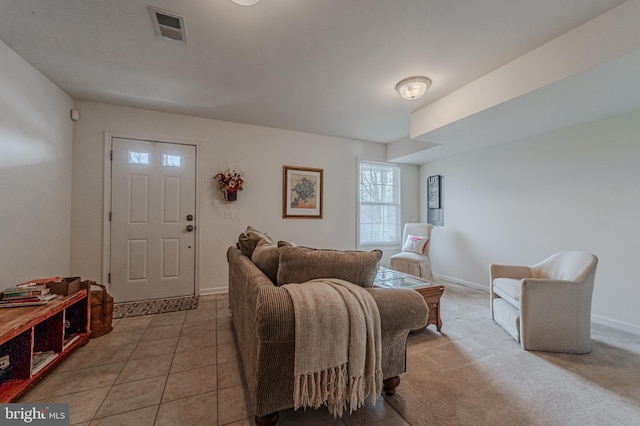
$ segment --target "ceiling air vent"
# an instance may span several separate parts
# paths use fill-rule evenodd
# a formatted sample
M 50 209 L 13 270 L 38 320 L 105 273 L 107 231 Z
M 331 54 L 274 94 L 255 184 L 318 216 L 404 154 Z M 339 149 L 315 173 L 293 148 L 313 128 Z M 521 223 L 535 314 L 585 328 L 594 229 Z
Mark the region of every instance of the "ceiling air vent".
M 149 8 L 152 19 L 157 35 L 179 41 L 187 42 L 186 33 L 184 22 L 184 17 L 171 12 L 156 8 L 150 5 Z

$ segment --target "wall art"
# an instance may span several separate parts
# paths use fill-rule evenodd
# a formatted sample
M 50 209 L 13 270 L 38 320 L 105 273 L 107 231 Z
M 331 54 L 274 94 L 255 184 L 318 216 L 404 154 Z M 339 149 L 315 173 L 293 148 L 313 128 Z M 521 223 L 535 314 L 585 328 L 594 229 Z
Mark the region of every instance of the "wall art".
M 323 201 L 323 169 L 289 166 L 283 166 L 283 167 L 283 218 L 322 218 L 323 211 L 322 207 Z

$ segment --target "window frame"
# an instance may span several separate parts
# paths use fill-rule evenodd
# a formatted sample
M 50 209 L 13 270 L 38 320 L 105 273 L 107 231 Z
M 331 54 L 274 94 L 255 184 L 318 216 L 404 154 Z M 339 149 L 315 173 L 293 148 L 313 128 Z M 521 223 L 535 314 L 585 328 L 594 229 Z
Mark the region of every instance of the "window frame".
M 364 160 L 359 160 L 357 166 L 357 244 L 358 248 L 390 247 L 399 247 L 402 242 L 401 224 L 402 220 L 402 205 L 401 201 L 402 185 L 401 168 L 399 164 L 385 162 Z M 396 210 L 396 216 L 395 231 L 396 237 L 395 241 L 362 241 L 362 207 L 365 205 L 377 205 L 394 206 Z M 391 203 L 379 202 L 363 202 L 362 197 L 362 164 L 376 165 L 383 167 L 390 167 L 394 169 L 394 178 L 397 182 L 393 183 L 394 199 L 395 201 Z

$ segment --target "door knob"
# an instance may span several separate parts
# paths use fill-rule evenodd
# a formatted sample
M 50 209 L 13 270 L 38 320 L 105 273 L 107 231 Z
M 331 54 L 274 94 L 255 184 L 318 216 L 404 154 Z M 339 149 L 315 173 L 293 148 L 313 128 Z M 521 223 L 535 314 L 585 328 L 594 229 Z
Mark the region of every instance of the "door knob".
M 189 221 L 193 221 L 193 215 L 190 214 L 186 216 L 186 220 Z
M 194 229 L 193 225 L 187 225 L 186 230 L 188 232 L 192 232 Z

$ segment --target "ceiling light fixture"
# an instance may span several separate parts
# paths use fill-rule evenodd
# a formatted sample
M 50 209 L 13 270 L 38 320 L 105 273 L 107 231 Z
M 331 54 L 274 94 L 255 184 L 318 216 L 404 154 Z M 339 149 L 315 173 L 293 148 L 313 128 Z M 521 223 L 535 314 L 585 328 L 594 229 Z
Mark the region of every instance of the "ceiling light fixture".
M 242 6 L 251 6 L 256 4 L 261 0 L 231 0 L 235 3 Z
M 423 96 L 431 84 L 431 80 L 429 78 L 420 76 L 414 76 L 402 80 L 395 86 L 396 90 L 404 100 L 414 100 L 419 98 Z

